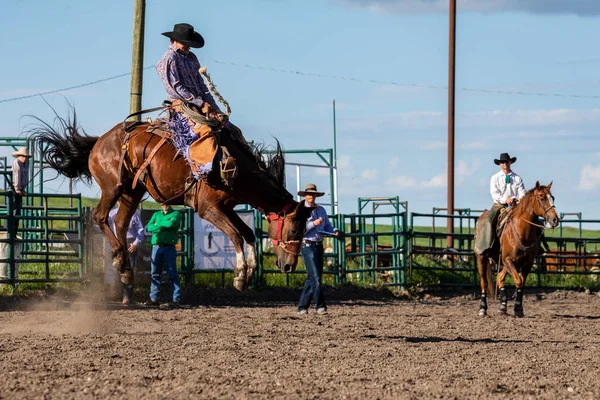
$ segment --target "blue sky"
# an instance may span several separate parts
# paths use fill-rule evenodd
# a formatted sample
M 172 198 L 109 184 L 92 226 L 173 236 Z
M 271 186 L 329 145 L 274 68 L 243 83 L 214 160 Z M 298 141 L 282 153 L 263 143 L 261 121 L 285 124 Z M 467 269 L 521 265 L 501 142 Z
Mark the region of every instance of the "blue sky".
M 340 208 L 344 213 L 356 212 L 356 197 L 399 195 L 413 211 L 427 212 L 446 205 L 447 35 L 447 0 L 331 0 L 327 1 L 225 0 L 215 2 L 147 0 L 145 66 L 153 66 L 167 48 L 169 40 L 159 34 L 179 22 L 190 22 L 205 37 L 206 47 L 195 52 L 233 108 L 232 119 L 249 139 L 272 143 L 275 135 L 286 149 L 330 148 L 333 144 L 331 100 L 337 99 L 338 153 Z M 600 2 L 592 0 L 459 0 L 457 28 L 457 88 L 456 107 L 456 207 L 486 208 L 490 206 L 489 177 L 498 170 L 492 160 L 504 151 L 519 158 L 513 169 L 522 176 L 527 187 L 553 180 L 558 210 L 564 212 L 582 211 L 585 218 L 600 218 L 596 204 L 600 190 L 600 78 L 597 71 L 600 64 Z M 0 15 L 1 54 L 0 116 L 3 136 L 19 136 L 29 113 L 50 119 L 51 111 L 40 97 L 7 102 L 1 100 L 77 85 L 130 71 L 133 1 L 7 0 Z M 90 135 L 101 135 L 129 113 L 129 76 L 45 97 L 61 114 L 65 109 L 65 98 L 76 107 L 81 124 Z M 145 73 L 143 107 L 158 106 L 165 96 L 161 83 L 152 68 Z M 302 170 L 302 185 L 312 181 L 327 189 L 327 178 L 312 170 Z M 357 79 L 351 80 L 273 71 L 255 66 Z M 66 191 L 68 186 L 59 179 L 49 184 L 51 190 Z M 97 187 L 76 186 L 85 195 L 97 196 Z M 295 191 L 295 169 L 288 168 L 289 190 Z M 504 94 L 497 91 L 558 94 L 566 96 Z M 317 163 L 316 157 L 289 157 L 290 161 Z

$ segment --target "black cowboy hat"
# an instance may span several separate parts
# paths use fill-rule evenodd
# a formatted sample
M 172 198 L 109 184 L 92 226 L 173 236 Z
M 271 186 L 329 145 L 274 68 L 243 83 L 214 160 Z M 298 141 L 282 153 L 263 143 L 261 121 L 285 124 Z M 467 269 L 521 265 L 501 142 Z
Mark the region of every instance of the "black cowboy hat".
M 315 197 L 319 197 L 324 195 L 324 192 L 321 192 L 317 191 L 317 186 L 314 184 L 310 183 L 308 184 L 307 184 L 304 191 L 300 191 L 298 192 L 298 196 L 314 195 Z
M 192 25 L 185 23 L 181 23 L 179 24 L 175 24 L 172 32 L 165 32 L 161 34 L 184 45 L 194 48 L 202 48 L 204 45 L 204 40 L 202 36 L 198 33 L 194 31 L 194 27 Z
M 510 161 L 511 164 L 514 164 L 516 162 L 517 158 L 516 157 L 512 157 L 512 159 L 508 153 L 502 153 L 499 159 L 494 159 L 494 163 L 497 165 L 498 165 L 502 162 Z

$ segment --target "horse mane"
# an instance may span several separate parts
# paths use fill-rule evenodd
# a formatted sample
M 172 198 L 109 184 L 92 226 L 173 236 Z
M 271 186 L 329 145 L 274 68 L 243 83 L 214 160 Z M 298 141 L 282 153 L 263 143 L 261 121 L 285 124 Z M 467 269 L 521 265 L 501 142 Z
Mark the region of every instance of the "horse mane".
M 269 176 L 275 180 L 280 185 L 285 186 L 285 158 L 279 141 L 276 138 L 276 144 L 275 151 L 271 151 L 268 146 L 263 143 L 254 143 L 251 145 L 245 144 L 251 152 L 257 163 L 263 171 L 267 172 Z
M 520 216 L 529 210 L 533 209 L 533 204 L 532 204 L 535 200 L 534 193 L 537 188 L 532 188 L 526 192 L 525 196 L 520 200 L 514 210 L 514 216 Z M 540 190 L 546 188 L 546 186 L 540 186 Z
M 234 144 L 235 148 L 248 158 L 250 162 L 255 163 L 259 171 L 269 182 L 274 194 L 279 196 L 286 201 L 294 197 L 285 189 L 285 158 L 279 141 L 276 139 L 276 146 L 274 151 L 268 146 L 263 143 L 254 143 L 250 144 L 244 140 L 238 140 L 235 135 L 221 135 L 220 140 L 230 143 L 223 143 L 229 145 Z

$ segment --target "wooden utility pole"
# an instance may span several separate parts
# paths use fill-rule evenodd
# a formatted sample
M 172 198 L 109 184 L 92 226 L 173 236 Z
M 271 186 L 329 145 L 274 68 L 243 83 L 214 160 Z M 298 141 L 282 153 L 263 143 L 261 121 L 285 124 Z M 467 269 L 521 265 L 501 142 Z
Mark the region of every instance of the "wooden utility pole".
M 134 0 L 134 13 L 133 36 L 132 65 L 132 72 L 130 96 L 130 113 L 141 111 L 142 101 L 143 73 L 144 45 L 145 8 L 146 6 L 146 0 Z M 136 121 L 140 121 L 141 116 L 138 116 L 131 118 Z
M 455 150 L 455 45 L 456 23 L 456 0 L 449 0 L 449 53 L 448 76 L 448 161 L 447 172 L 448 170 L 447 183 L 447 211 L 448 215 L 453 215 L 454 211 L 454 172 Z M 447 221 L 447 233 L 453 233 L 454 222 L 451 216 Z M 447 236 L 447 247 L 453 247 L 453 236 Z

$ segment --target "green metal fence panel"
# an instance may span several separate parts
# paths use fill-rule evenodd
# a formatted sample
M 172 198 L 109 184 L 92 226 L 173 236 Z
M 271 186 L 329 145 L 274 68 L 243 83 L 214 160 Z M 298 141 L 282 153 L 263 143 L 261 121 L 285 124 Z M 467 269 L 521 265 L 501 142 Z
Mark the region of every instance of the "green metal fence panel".
M 83 216 L 80 195 L 41 194 L 33 193 L 28 193 L 29 205 L 24 204 L 20 216 L 16 217 L 13 213 L 13 192 L 0 192 L 0 219 L 5 229 L 10 226 L 18 220 L 20 224 L 15 237 L 11 229 L 7 229 L 4 237 L 0 242 L 7 243 L 7 254 L 0 261 L 9 264 L 9 275 L 4 279 L 0 278 L 0 283 L 8 283 L 14 287 L 21 283 L 54 282 L 83 282 L 85 271 Z M 63 207 L 59 204 L 62 199 L 68 199 L 77 203 L 75 207 Z M 15 248 L 20 248 L 20 257 L 15 253 Z

